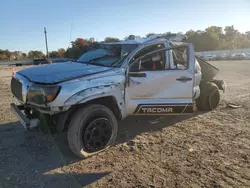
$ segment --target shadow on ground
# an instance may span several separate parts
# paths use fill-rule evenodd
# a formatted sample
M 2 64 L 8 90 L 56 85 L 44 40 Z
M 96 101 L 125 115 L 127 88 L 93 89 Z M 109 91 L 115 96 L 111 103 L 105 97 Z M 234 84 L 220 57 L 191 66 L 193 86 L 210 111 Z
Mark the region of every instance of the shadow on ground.
M 100 179 L 109 174 L 110 172 L 89 173 L 86 169 L 83 173 L 66 173 L 60 168 L 76 162 L 80 160 L 71 153 L 68 147 L 65 133 L 55 134 L 52 137 L 49 133 L 45 134 L 38 132 L 29 132 L 24 130 L 20 123 L 14 122 L 0 125 L 0 183 L 0 188 L 9 187 L 23 187 L 27 188 L 36 187 L 58 187 L 62 188 L 75 187 L 83 187 Z
M 112 172 L 88 173 L 88 170 L 82 170 L 87 173 L 79 174 L 70 174 L 63 172 L 62 167 L 77 162 L 81 160 L 71 153 L 68 147 L 67 137 L 66 132 L 53 134 L 38 132 L 29 132 L 24 130 L 20 123 L 14 122 L 0 125 L 0 162 L 1 166 L 0 171 L 0 187 L 50 187 L 81 187 L 92 183 L 102 178 Z M 143 133 L 156 131 L 166 127 L 171 126 L 179 122 L 193 117 L 201 113 L 195 113 L 197 114 L 186 116 L 167 116 L 163 117 L 157 116 L 156 117 L 150 116 L 135 116 L 129 117 L 119 123 L 119 130 L 116 144 L 130 141 L 132 139 L 138 135 Z
M 206 112 L 197 112 L 191 115 L 173 116 L 131 116 L 127 118 L 121 122 L 119 124 L 118 138 L 117 139 L 116 144 L 127 142 L 132 139 L 136 137 L 138 135 L 147 132 L 152 132 L 160 130 L 164 128 L 169 127 L 176 124 L 177 123 L 194 117 L 201 114 L 203 114 Z

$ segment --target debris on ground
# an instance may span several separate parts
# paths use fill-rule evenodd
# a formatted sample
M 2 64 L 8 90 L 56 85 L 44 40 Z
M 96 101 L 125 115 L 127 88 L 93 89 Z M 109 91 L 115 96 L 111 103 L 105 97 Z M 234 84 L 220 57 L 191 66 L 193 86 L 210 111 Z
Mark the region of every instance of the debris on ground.
M 228 106 L 228 107 L 236 109 L 238 108 L 242 108 L 242 106 L 240 105 L 238 105 L 230 103 L 226 105 Z

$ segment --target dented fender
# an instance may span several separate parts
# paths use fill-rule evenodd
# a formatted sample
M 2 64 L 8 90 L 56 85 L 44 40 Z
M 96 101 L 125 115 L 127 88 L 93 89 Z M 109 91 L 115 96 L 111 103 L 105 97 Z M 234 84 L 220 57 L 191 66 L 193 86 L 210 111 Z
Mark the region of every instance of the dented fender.
M 67 99 L 64 104 L 66 106 L 71 106 L 79 104 L 83 104 L 89 101 L 100 98 L 104 97 L 108 97 L 111 96 L 115 99 L 123 117 L 125 114 L 125 107 L 123 90 L 120 85 L 116 84 L 111 84 L 109 85 L 101 85 L 85 89 L 80 91 Z

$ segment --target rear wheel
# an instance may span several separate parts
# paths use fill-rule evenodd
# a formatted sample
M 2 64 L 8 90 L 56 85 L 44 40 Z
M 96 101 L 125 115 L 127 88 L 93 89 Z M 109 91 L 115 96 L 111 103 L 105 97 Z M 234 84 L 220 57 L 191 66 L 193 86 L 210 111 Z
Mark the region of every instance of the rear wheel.
M 68 132 L 68 140 L 69 146 L 72 152 L 76 155 L 81 158 L 85 158 L 100 152 L 106 149 L 114 144 L 117 134 L 118 129 L 116 117 L 110 109 L 102 105 L 92 104 L 80 109 L 73 115 L 69 125 Z
M 210 111 L 215 109 L 219 105 L 220 99 L 220 94 L 219 89 L 215 83 L 209 82 L 205 82 L 207 83 L 202 83 L 200 87 L 201 91 L 200 96 L 196 101 L 196 105 L 198 110 Z

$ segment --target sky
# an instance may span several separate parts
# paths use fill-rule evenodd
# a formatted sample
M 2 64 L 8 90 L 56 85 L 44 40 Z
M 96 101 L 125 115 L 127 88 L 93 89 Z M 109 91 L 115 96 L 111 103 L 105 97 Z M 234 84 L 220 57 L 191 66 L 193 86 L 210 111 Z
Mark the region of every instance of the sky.
M 84 0 L 3 0 L 0 5 L 0 49 L 8 49 L 12 51 L 17 50 L 25 52 L 32 50 L 40 50 L 45 52 L 44 26 L 47 28 L 48 42 L 49 51 L 56 50 L 60 48 L 68 48 L 71 41 L 79 37 L 84 38 L 94 37 L 96 40 L 100 41 L 109 36 L 116 37 L 122 39 L 131 34 L 143 36 L 151 32 L 157 33 L 172 32 L 185 32 L 191 29 L 196 30 L 203 30 L 207 27 L 212 25 L 224 27 L 232 25 L 241 32 L 250 31 L 250 0 L 152 0 L 128 0 L 124 1 L 118 0 L 94 0 L 90 1 Z

